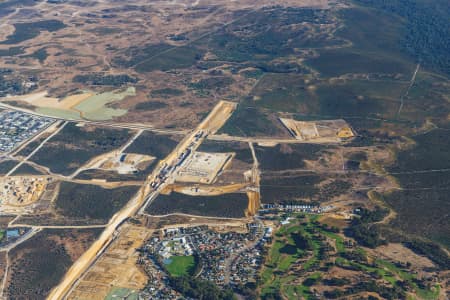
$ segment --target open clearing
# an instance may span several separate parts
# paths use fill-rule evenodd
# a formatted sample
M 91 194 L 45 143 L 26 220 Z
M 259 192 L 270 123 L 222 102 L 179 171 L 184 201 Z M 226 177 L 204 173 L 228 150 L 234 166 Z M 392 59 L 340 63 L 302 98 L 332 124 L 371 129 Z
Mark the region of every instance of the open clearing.
M 52 108 L 56 109 L 69 110 L 90 97 L 94 95 L 89 92 L 71 95 L 61 99 L 54 97 L 49 97 L 47 91 L 37 93 L 19 96 L 8 97 L 3 101 L 12 100 L 21 100 L 27 103 L 36 107 L 43 107 Z
M 307 141 L 314 140 L 317 142 L 339 142 L 346 140 L 355 136 L 352 130 L 348 124 L 343 119 L 337 120 L 307 121 L 297 121 L 292 119 L 280 118 L 280 120 L 293 136 L 295 138 L 302 141 Z
M 0 101 L 11 102 L 15 102 L 20 101 L 34 106 L 37 113 L 55 117 L 71 119 L 84 119 L 96 121 L 110 120 L 114 117 L 124 116 L 128 110 L 109 107 L 108 105 L 115 102 L 120 101 L 127 97 L 136 95 L 136 91 L 134 87 L 130 87 L 124 90 L 116 90 L 108 92 L 99 93 L 89 92 L 82 92 L 78 94 L 70 95 L 61 99 L 54 97 L 49 97 L 46 91 L 42 92 L 18 96 L 0 98 Z
M 120 174 L 131 174 L 139 172 L 144 170 L 153 162 L 155 158 L 151 156 L 139 154 L 127 153 L 120 153 L 120 151 L 114 151 L 98 156 L 92 159 L 85 165 L 77 171 L 78 174 L 86 170 L 91 170 L 96 169 L 108 171 L 114 171 Z

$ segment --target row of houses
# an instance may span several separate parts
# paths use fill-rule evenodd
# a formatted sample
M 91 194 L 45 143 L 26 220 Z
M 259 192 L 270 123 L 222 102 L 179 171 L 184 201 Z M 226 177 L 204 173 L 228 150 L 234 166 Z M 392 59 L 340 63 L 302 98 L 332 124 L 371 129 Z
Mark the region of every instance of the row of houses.
M 19 145 L 25 141 L 39 133 L 53 123 L 53 119 L 31 115 L 22 112 L 12 111 L 4 111 L 0 113 L 0 152 L 7 153 L 15 149 Z

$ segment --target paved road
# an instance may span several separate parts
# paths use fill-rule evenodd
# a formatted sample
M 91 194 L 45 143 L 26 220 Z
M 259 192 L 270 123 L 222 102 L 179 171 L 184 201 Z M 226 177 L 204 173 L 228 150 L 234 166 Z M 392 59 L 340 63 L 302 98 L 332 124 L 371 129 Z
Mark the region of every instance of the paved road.
M 97 168 L 90 164 L 94 161 L 97 161 L 99 157 L 110 156 L 112 152 L 117 153 L 118 151 L 118 155 L 120 155 L 138 138 L 144 131 L 143 129 L 139 129 L 135 135 L 128 140 L 126 144 L 125 144 L 117 151 L 116 150 L 106 153 L 105 153 L 100 156 L 95 157 L 88 162 L 83 166 L 79 168 L 70 175 L 67 178 L 71 180 L 75 178 L 82 172 L 90 169 Z
M 125 129 L 142 130 L 150 131 L 159 133 L 172 134 L 184 135 L 189 131 L 185 130 L 159 129 L 149 125 L 138 123 L 120 123 L 105 121 L 94 121 L 83 119 L 65 118 L 48 115 L 36 112 L 32 110 L 27 109 L 13 106 L 0 101 L 0 108 L 4 108 L 10 110 L 17 111 L 41 117 L 51 118 L 57 120 L 67 121 L 72 122 L 80 122 L 88 124 Z
M 18 245 L 29 239 L 41 230 L 42 229 L 36 228 L 32 228 L 26 233 L 19 238 L 19 239 L 12 243 L 3 247 L 0 247 L 0 251 L 9 251 L 14 248 Z
M 342 143 L 337 141 L 330 141 L 325 138 L 321 138 L 308 140 L 300 140 L 292 138 L 270 138 L 248 137 L 232 136 L 224 134 L 217 135 L 211 135 L 207 138 L 210 140 L 222 141 L 237 142 L 242 142 L 262 144 L 274 144 L 272 145 L 289 143 L 292 144 L 322 144 L 320 145 L 327 144 L 337 144 Z
M 208 219 L 217 220 L 229 220 L 242 221 L 246 218 L 239 218 L 221 217 L 205 216 L 189 214 L 181 213 L 173 213 L 161 215 L 154 215 L 146 213 L 144 213 L 142 214 L 151 217 L 162 218 L 174 216 L 180 216 L 194 218 Z
M 18 245 L 24 242 L 32 237 L 36 234 L 42 230 L 38 228 L 32 228 L 26 233 L 18 239 L 18 240 L 11 244 L 0 248 L 0 252 L 6 252 L 6 264 L 5 271 L 3 277 L 2 283 L 0 287 L 0 299 L 6 299 L 4 293 L 8 276 L 9 268 L 10 265 L 9 252 L 10 251 Z
M 264 234 L 262 233 L 264 232 L 260 232 L 258 237 L 256 237 L 254 241 L 250 242 L 248 242 L 245 246 L 241 248 L 236 252 L 231 255 L 225 262 L 225 274 L 224 283 L 227 284 L 230 282 L 231 270 L 232 265 L 234 261 L 238 258 L 238 256 L 249 249 L 253 248 L 262 238 Z M 258 218 L 257 221 L 261 226 L 262 229 L 262 223 Z
M 108 246 L 114 239 L 120 226 L 131 216 L 136 215 L 139 211 L 143 211 L 147 205 L 153 201 L 174 175 L 174 168 L 170 172 L 164 173 L 167 178 L 155 191 L 149 187 L 150 182 L 155 182 L 158 177 L 162 175 L 163 164 L 162 161 L 148 178 L 138 193 L 130 200 L 126 206 L 113 216 L 103 232 L 100 236 L 91 246 L 72 266 L 68 271 L 58 286 L 53 289 L 47 299 L 65 299 L 76 285 L 79 280 L 85 273 L 96 261 Z M 173 166 L 177 164 L 180 154 L 185 152 L 189 147 L 193 152 L 203 142 L 205 135 L 197 139 L 198 132 L 213 133 L 217 131 L 226 121 L 229 118 L 236 107 L 236 103 L 221 101 L 199 125 L 195 131 L 193 131 L 185 138 L 181 142 L 163 162 L 168 166 Z
M 68 122 L 66 120 L 64 123 L 49 136 L 37 147 L 25 158 L 20 161 L 19 164 L 18 164 L 9 171 L 5 176 L 9 176 L 15 172 L 21 165 L 31 158 L 34 154 L 38 152 L 44 144 L 57 134 L 66 126 Z
M 100 228 L 104 228 L 108 225 L 107 224 L 93 225 L 39 225 L 19 224 L 12 224 L 7 227 L 9 228 L 25 228 L 46 229 L 87 229 Z

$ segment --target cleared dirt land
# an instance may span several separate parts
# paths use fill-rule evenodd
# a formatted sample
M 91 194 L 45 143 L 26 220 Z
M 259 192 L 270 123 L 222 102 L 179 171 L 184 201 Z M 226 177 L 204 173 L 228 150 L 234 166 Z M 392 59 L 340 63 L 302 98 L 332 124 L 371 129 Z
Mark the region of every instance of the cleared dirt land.
M 178 173 L 176 180 L 180 182 L 193 182 L 209 184 L 213 182 L 216 178 L 219 172 L 221 172 L 231 160 L 233 156 L 233 153 L 217 153 L 195 152 L 191 160 L 186 163 L 186 164 Z
M 103 300 L 110 292 L 113 287 L 127 288 L 134 290 L 139 290 L 145 287 L 148 279 L 144 271 L 138 267 L 137 261 L 139 253 L 135 250 L 143 245 L 141 244 L 153 233 L 144 227 L 127 224 L 122 228 L 118 237 L 89 271 L 85 274 L 81 280 L 69 295 L 67 299 L 94 299 Z

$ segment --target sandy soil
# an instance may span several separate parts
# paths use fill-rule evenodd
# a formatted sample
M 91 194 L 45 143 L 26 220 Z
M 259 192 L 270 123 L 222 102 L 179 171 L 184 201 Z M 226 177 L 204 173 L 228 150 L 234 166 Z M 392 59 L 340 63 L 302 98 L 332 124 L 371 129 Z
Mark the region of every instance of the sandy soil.
M 49 107 L 63 109 L 70 109 L 82 102 L 93 95 L 92 93 L 81 93 L 83 94 L 78 94 L 69 96 L 59 101 L 55 98 L 43 99 L 41 101 L 37 101 L 34 103 L 29 103 L 36 106 L 45 107 Z
M 137 265 L 138 252 L 136 250 L 153 233 L 146 228 L 128 224 L 125 225 L 117 239 L 111 245 L 104 254 L 87 273 L 68 297 L 68 299 L 105 299 L 112 287 L 120 287 L 138 290 L 145 287 L 147 280 L 146 274 Z

